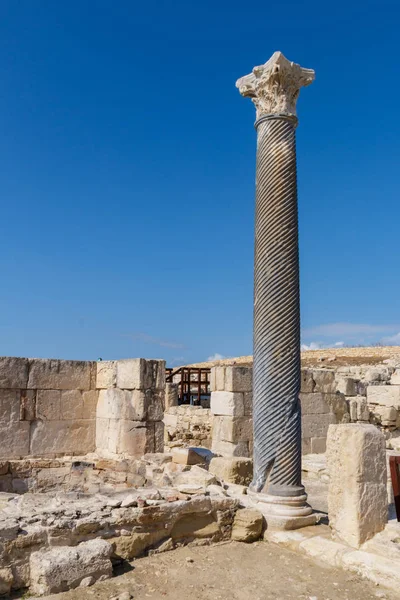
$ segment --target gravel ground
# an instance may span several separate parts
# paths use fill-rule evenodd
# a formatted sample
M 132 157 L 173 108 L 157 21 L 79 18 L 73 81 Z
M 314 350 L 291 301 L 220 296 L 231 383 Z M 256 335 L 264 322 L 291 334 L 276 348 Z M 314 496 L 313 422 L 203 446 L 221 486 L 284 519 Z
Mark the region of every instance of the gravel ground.
M 128 590 L 134 600 L 255 600 L 374 600 L 381 598 L 389 600 L 399 600 L 400 596 L 343 571 L 315 563 L 307 558 L 273 544 L 262 542 L 249 545 L 233 542 L 207 547 L 185 547 L 169 552 L 136 560 L 132 564 L 132 570 L 111 580 L 93 586 L 47 597 L 52 600 L 108 600 Z

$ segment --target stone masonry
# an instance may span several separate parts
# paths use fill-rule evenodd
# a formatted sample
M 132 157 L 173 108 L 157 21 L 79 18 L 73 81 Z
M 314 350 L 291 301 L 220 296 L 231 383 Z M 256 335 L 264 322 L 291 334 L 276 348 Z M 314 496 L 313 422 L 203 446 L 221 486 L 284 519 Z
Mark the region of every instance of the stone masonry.
M 164 412 L 165 438 L 165 447 L 172 448 L 182 446 L 201 446 L 207 448 L 211 448 L 212 440 L 212 430 L 213 416 L 210 409 L 189 405 L 182 405 L 180 406 L 171 406 Z

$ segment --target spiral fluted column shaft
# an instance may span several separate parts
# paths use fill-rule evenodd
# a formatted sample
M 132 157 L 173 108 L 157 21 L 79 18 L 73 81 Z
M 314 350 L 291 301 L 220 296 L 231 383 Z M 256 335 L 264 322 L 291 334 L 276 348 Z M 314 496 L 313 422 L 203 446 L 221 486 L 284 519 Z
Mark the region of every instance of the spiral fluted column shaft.
M 257 121 L 256 217 L 255 232 L 254 295 L 254 355 L 253 378 L 254 466 L 253 491 L 284 496 L 296 496 L 305 492 L 301 484 L 301 415 L 299 399 L 300 385 L 300 322 L 298 232 L 295 129 L 298 119 L 284 115 L 267 115 Z

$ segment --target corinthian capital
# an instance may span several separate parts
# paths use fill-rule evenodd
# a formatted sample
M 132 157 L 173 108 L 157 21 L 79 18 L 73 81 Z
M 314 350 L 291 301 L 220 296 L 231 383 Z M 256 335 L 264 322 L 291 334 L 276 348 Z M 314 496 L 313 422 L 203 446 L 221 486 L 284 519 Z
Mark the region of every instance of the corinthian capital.
M 254 67 L 252 73 L 241 78 L 235 83 L 243 97 L 250 97 L 255 105 L 258 118 L 266 114 L 277 114 L 296 115 L 296 103 L 301 87 L 311 84 L 315 77 L 315 72 L 310 69 L 303 68 L 299 65 L 290 61 L 280 52 L 275 52 L 269 60 L 263 65 Z

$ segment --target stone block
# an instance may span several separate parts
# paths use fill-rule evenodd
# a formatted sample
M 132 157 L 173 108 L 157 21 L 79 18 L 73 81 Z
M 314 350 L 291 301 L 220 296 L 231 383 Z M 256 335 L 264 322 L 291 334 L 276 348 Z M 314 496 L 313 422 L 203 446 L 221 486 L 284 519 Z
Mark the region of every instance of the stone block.
M 21 394 L 20 390 L 12 389 L 0 389 L 0 422 L 3 422 L 7 423 L 11 421 L 15 422 L 20 420 L 20 402 Z
M 245 366 L 226 366 L 225 369 L 225 385 L 224 390 L 232 392 L 252 392 L 252 368 Z
M 166 412 L 165 411 L 163 419 L 165 427 L 169 429 L 176 429 L 178 425 L 178 415 L 174 414 L 170 414 Z
M 165 410 L 167 410 L 172 407 L 178 406 L 178 395 L 179 385 L 176 383 L 166 383 L 165 398 Z
M 106 390 L 100 390 L 98 399 L 96 415 L 100 418 L 122 419 L 136 421 L 161 421 L 163 417 L 164 413 L 165 391 L 151 389 L 143 390 L 129 390 L 117 388 L 110 388 Z
M 206 460 L 205 456 L 200 454 L 196 452 L 196 448 L 174 448 L 172 451 L 172 462 L 176 464 L 188 465 L 205 464 Z
M 326 394 L 318 393 L 300 393 L 301 409 L 303 415 L 314 414 L 325 414 L 330 412 L 330 407 L 326 400 Z
M 95 389 L 90 391 L 82 392 L 83 407 L 82 414 L 83 419 L 96 419 L 96 413 L 98 398 L 98 393 Z
M 0 357 L 0 388 L 11 389 L 23 389 L 27 388 L 29 363 L 28 359 L 11 357 Z
M 159 453 L 163 452 L 164 448 L 164 436 L 165 432 L 164 423 L 159 421 L 155 421 L 154 423 L 149 422 L 149 427 L 154 426 L 154 448 L 153 452 Z
M 107 434 L 108 440 L 106 450 L 114 454 L 122 454 L 130 457 L 139 458 L 147 453 L 160 452 L 160 444 L 158 440 L 155 444 L 155 424 L 136 421 L 117 419 L 109 419 Z M 105 432 L 103 431 L 102 435 L 99 431 L 99 440 L 101 435 L 105 437 Z M 163 447 L 163 431 L 162 436 L 161 451 Z M 160 431 L 158 429 L 157 434 L 159 439 Z M 103 422 L 102 427 L 107 427 Z
M 250 543 L 259 539 L 262 533 L 264 520 L 263 516 L 259 511 L 249 508 L 244 508 L 236 512 L 234 519 L 231 538 L 232 536 L 232 540 Z
M 336 391 L 341 393 L 347 396 L 357 396 L 357 382 L 355 379 L 348 377 L 336 377 Z
M 395 426 L 398 415 L 398 411 L 393 407 L 373 405 L 370 407 L 374 409 L 372 411 L 374 416 L 378 422 L 384 426 Z
M 311 439 L 313 438 L 307 437 L 307 438 L 302 436 L 301 445 L 302 443 L 302 455 L 311 454 Z
M 30 452 L 32 455 L 43 456 L 50 454 L 68 454 L 72 455 L 85 454 L 89 452 L 93 452 L 95 448 L 95 420 L 55 420 L 53 421 L 36 421 L 31 424 L 31 429 Z
M 243 393 L 239 392 L 216 391 L 211 393 L 211 411 L 214 415 L 237 416 L 244 416 L 244 397 Z
M 390 383 L 392 385 L 400 385 L 400 369 L 396 369 L 392 375 L 391 374 Z
M 313 414 L 307 415 L 302 415 L 302 434 L 304 438 L 311 438 L 318 437 L 316 438 L 326 437 L 327 435 L 329 425 L 337 423 L 335 416 L 332 414 Z
M 14 578 L 12 573 L 12 569 L 9 567 L 0 568 L 0 596 L 10 595 L 12 585 L 14 581 Z
M 367 389 L 367 400 L 368 404 L 373 404 L 390 407 L 395 407 L 398 411 L 400 408 L 400 386 L 390 385 L 370 385 Z
M 30 424 L 28 421 L 18 422 L 0 423 L 0 458 L 21 458 L 29 455 Z
M 361 424 L 354 424 L 332 425 L 329 429 L 327 447 L 327 464 L 330 477 L 330 481 L 328 501 L 330 525 L 335 536 L 351 546 L 356 548 L 384 529 L 387 521 L 387 508 L 388 502 L 386 485 L 387 481 L 385 439 L 384 435 L 373 425 Z
M 349 407 L 350 417 L 353 422 L 361 421 L 368 422 L 370 414 L 366 398 L 363 396 L 357 396 L 355 397 L 345 398 L 348 402 Z
M 243 441 L 250 441 L 253 437 L 253 425 L 251 417 L 239 417 L 219 416 L 215 416 L 213 420 L 213 428 L 212 435 L 213 439 L 237 443 Z
M 87 361 L 76 361 L 48 359 L 30 359 L 29 376 L 27 387 L 29 389 L 52 390 L 73 390 L 77 389 L 84 390 L 89 390 L 91 386 L 91 376 L 94 363 Z
M 165 360 L 148 360 L 140 358 L 138 359 L 127 359 L 117 361 L 117 388 L 128 389 L 145 390 L 150 389 L 165 390 Z
M 36 390 L 21 390 L 20 395 L 20 421 L 31 421 L 35 420 L 36 416 Z
M 82 392 L 79 390 L 68 390 L 64 391 L 61 391 L 60 408 L 61 419 L 65 420 L 82 419 L 83 417 L 83 403 Z
M 36 398 L 36 418 L 40 420 L 61 420 L 61 390 L 38 390 Z
M 96 420 L 95 441 L 96 449 L 101 455 L 101 451 L 108 451 L 109 440 L 108 436 L 110 421 L 110 419 L 106 418 L 99 418 L 99 416 Z
M 335 393 L 336 390 L 335 373 L 333 370 L 321 369 L 312 369 L 312 376 L 315 383 L 314 392 L 330 393 Z
M 74 589 L 81 585 L 83 580 L 90 578 L 90 584 L 112 577 L 112 564 L 110 558 L 112 551 L 112 545 L 103 539 L 94 539 L 83 543 L 75 547 L 56 547 L 46 551 L 33 552 L 30 556 L 30 575 L 31 581 L 30 590 L 33 594 L 44 595 L 62 592 L 70 589 Z
M 232 458 L 226 457 L 216 457 L 211 460 L 209 468 L 209 472 L 213 474 L 224 482 L 248 486 L 251 482 L 253 475 L 253 462 L 250 458 L 236 457 Z
M 244 406 L 244 416 L 252 416 L 253 412 L 253 392 L 244 392 L 243 396 Z
M 241 442 L 235 443 L 218 440 L 212 439 L 212 450 L 214 454 L 229 457 L 250 457 L 251 453 L 249 445 L 249 442 Z
M 304 393 L 310 393 L 314 392 L 315 384 L 313 377 L 313 373 L 311 369 L 301 369 L 301 392 Z
M 105 389 L 112 388 L 116 386 L 117 374 L 117 361 L 98 361 L 96 364 L 96 389 Z
M 379 366 L 374 366 L 366 371 L 364 376 L 364 380 L 369 383 L 380 382 L 384 382 L 389 380 L 390 376 L 389 370 L 387 367 Z
M 315 438 L 311 438 L 311 454 L 322 454 L 326 452 L 326 447 L 327 441 L 326 437 L 313 437 Z
M 211 391 L 225 391 L 225 366 L 216 366 L 211 369 Z

